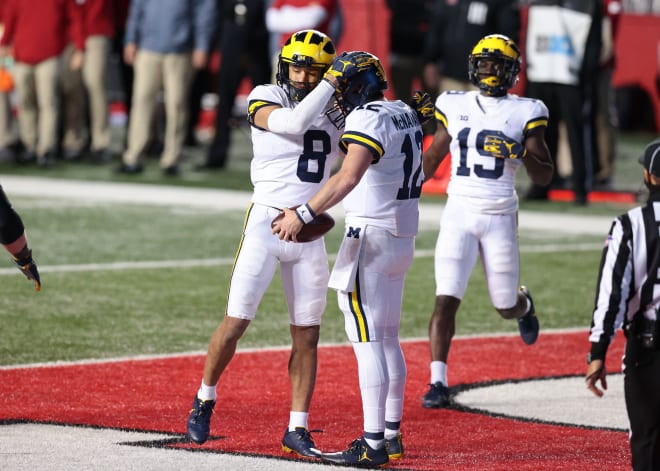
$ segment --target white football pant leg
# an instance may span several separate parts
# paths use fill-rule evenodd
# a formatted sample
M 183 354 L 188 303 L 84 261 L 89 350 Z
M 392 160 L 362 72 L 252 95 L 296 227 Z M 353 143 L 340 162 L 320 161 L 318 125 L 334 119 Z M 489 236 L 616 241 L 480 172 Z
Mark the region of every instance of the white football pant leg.
M 517 303 L 520 272 L 519 263 L 519 252 L 517 232 L 517 213 L 498 215 L 489 215 L 490 221 L 488 229 L 481 239 L 481 251 L 482 263 L 491 300 L 494 307 L 500 309 L 506 309 L 514 307 Z
M 243 236 L 240 242 L 232 271 L 227 306 L 227 315 L 238 318 L 252 320 L 255 316 L 258 306 L 276 271 L 278 260 L 276 255 L 279 248 L 279 239 L 271 233 L 270 222 L 279 211 L 262 205 L 254 204 L 248 209 Z
M 280 241 L 282 252 L 280 268 L 283 287 L 289 310 L 290 324 L 300 326 L 319 325 L 326 306 L 329 276 L 328 259 L 323 238 L 306 243 L 293 243 Z
M 479 250 L 479 241 L 478 237 L 480 224 L 479 215 L 470 212 L 458 204 L 452 204 L 451 197 L 447 203 L 442 215 L 440 231 L 436 243 L 434 260 L 436 288 L 435 294 L 451 296 L 462 299 L 466 290 L 470 276 L 475 266 Z

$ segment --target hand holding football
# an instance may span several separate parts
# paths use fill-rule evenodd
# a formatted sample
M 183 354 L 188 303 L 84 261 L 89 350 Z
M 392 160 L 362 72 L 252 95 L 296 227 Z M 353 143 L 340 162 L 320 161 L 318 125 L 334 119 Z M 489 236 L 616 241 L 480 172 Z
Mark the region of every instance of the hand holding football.
M 304 224 L 300 232 L 296 236 L 297 242 L 309 242 L 318 239 L 327 233 L 334 227 L 335 221 L 326 211 L 317 215 L 311 222 Z M 284 211 L 281 211 L 273 220 L 271 223 L 271 228 L 284 217 Z M 296 207 L 290 209 L 295 211 Z

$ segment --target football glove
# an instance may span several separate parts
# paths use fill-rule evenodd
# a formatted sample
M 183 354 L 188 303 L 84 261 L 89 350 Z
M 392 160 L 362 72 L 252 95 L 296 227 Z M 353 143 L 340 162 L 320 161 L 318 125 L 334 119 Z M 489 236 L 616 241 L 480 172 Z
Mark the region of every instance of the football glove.
M 502 133 L 499 132 L 495 134 L 490 134 L 485 137 L 483 146 L 484 151 L 497 158 L 508 159 L 524 158 L 526 151 L 523 145 L 517 141 L 508 137 Z
M 345 85 L 349 79 L 353 77 L 370 65 L 374 57 L 361 51 L 353 51 L 351 52 L 344 52 L 337 56 L 326 73 L 326 75 L 334 77 L 339 88 Z
M 14 258 L 14 262 L 15 262 L 19 270 L 26 276 L 28 280 L 34 281 L 35 289 L 36 291 L 40 291 L 41 287 L 40 277 L 37 266 L 32 258 L 32 254 L 31 249 L 28 253 L 28 255 L 22 258 Z
M 433 117 L 435 108 L 429 93 L 419 91 L 415 91 L 411 99 L 411 106 L 415 111 L 417 115 L 419 122 L 423 124 Z

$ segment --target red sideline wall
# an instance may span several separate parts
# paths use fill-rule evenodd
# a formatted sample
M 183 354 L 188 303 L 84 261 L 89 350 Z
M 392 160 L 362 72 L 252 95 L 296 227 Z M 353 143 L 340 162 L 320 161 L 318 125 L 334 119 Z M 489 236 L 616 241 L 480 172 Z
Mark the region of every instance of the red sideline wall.
M 644 89 L 651 98 L 655 112 L 656 127 L 660 132 L 660 97 L 656 89 L 655 80 L 660 72 L 660 16 L 624 14 L 620 19 L 618 35 L 615 43 L 616 53 L 616 67 L 613 79 L 614 86 L 619 87 L 629 85 L 637 85 Z

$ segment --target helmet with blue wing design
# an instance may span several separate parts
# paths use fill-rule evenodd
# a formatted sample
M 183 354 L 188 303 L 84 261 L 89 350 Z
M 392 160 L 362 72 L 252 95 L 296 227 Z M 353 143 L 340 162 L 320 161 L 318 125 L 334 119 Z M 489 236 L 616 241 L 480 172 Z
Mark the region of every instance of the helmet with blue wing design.
M 344 54 L 345 60 L 352 62 L 357 71 L 351 76 L 338 88 L 337 99 L 338 104 L 345 115 L 349 114 L 353 109 L 369 102 L 383 97 L 383 91 L 388 88 L 387 78 L 379 59 L 375 55 L 361 51 L 353 51 Z

